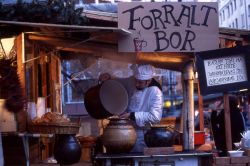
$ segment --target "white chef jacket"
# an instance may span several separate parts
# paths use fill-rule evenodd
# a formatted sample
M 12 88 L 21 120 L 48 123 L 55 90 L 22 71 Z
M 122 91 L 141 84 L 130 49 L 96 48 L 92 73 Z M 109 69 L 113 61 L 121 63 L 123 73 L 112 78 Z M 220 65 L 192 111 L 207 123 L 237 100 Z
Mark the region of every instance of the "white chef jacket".
M 153 86 L 140 90 L 136 90 L 133 95 L 132 95 L 129 103 L 128 112 L 133 112 L 135 113 L 135 117 L 136 125 L 135 127 L 137 135 L 137 139 L 135 144 L 134 147 L 131 152 L 143 152 L 144 146 L 145 148 L 144 134 L 145 130 L 144 132 L 142 128 L 139 127 L 143 127 L 147 124 L 152 124 L 157 123 L 161 120 L 162 114 L 163 100 L 163 96 L 161 91 L 158 87 L 154 86 Z
M 135 118 L 137 126 L 142 127 L 146 125 L 151 123 L 152 124 L 157 123 L 161 120 L 162 114 L 163 100 L 163 96 L 161 91 L 158 87 L 154 86 L 153 86 L 140 90 L 136 90 L 132 96 L 129 102 L 128 112 L 135 112 Z

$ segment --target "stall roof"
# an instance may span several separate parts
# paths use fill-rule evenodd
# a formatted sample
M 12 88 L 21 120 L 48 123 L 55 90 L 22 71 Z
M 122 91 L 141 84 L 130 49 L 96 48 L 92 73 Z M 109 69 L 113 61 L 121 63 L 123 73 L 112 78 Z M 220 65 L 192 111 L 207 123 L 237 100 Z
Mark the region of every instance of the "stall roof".
M 5 25 L 3 24 L 11 25 L 24 26 L 40 28 L 42 27 L 55 28 L 69 29 L 74 30 L 82 30 L 82 32 L 87 32 L 104 31 L 111 31 L 120 33 L 125 34 L 129 34 L 130 32 L 126 30 L 121 28 L 111 27 L 105 27 L 93 26 L 89 26 L 71 25 L 56 24 L 42 23 L 37 23 L 27 22 L 23 22 L 17 21 L 19 22 L 13 21 L 8 21 L 0 20 L 0 24 L 2 24 L 1 26 Z
M 165 53 L 161 52 L 157 53 L 118 53 L 118 34 L 127 34 L 131 32 L 115 27 L 82 26 L 74 25 L 64 25 L 56 24 L 38 23 L 22 22 L 8 21 L 4 21 L 0 20 L 0 29 L 6 26 L 8 30 L 11 26 L 13 30 L 18 29 L 22 29 L 22 32 L 24 32 L 28 40 L 34 41 L 46 45 L 51 46 L 57 50 L 61 50 L 84 55 L 88 54 L 88 55 L 92 54 L 93 56 L 131 63 L 150 63 L 157 67 L 178 71 L 182 71 L 184 66 L 188 61 L 193 60 L 193 53 Z
M 150 63 L 157 67 L 178 71 L 182 71 L 186 63 L 194 59 L 193 53 L 176 53 L 164 52 L 142 53 L 118 53 L 118 46 L 117 46 L 119 34 L 129 34 L 130 32 L 126 30 L 115 27 L 86 26 L 41 23 L 20 22 L 12 21 L 6 21 L 0 20 L 0 33 L 2 28 L 16 30 L 20 30 L 26 34 L 27 39 L 50 46 L 55 49 L 61 50 L 84 55 L 89 54 L 93 55 L 97 57 L 110 59 L 120 61 L 131 63 Z M 249 38 L 250 31 L 230 29 L 226 28 L 220 28 L 220 38 L 228 39 L 233 40 L 243 40 L 243 38 Z M 105 17 L 113 17 L 112 13 L 111 15 L 105 15 Z M 97 17 L 100 18 L 103 22 L 103 17 Z

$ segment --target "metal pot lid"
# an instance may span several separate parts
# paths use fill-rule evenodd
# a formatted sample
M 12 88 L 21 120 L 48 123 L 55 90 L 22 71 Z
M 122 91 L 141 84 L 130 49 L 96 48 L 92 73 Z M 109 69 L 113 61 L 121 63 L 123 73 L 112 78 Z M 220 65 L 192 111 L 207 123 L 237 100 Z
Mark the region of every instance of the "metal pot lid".
M 114 115 L 118 115 L 125 111 L 128 105 L 128 95 L 126 90 L 123 86 L 122 84 L 117 81 L 113 80 L 108 80 L 103 83 L 100 89 L 100 99 L 103 106 L 107 111 Z

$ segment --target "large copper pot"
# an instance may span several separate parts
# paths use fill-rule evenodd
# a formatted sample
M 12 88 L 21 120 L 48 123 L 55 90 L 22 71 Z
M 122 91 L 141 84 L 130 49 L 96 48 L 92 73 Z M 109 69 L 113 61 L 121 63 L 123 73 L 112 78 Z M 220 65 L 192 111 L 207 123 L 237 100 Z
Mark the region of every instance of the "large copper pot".
M 130 152 L 135 144 L 137 137 L 136 132 L 133 126 L 128 119 L 124 119 L 113 118 L 109 120 L 111 121 L 105 129 L 103 135 L 103 143 L 108 153 L 123 153 Z
M 123 86 L 122 84 L 117 81 L 113 80 L 110 80 L 106 81 L 102 84 L 95 86 L 89 89 L 88 90 L 85 94 L 84 101 L 85 107 L 90 116 L 96 119 L 103 119 L 109 117 L 113 115 L 118 115 L 122 113 L 127 108 L 128 102 L 128 95 L 126 90 Z

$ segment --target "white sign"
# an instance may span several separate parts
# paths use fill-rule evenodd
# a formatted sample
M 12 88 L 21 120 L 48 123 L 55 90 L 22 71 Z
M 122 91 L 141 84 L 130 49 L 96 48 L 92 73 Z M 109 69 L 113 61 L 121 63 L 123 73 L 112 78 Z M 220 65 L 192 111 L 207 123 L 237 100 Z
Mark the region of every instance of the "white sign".
M 194 52 L 218 49 L 219 45 L 218 35 L 219 31 L 218 22 L 218 4 L 215 2 L 142 2 L 130 2 L 128 3 L 118 3 L 118 27 L 130 31 L 131 35 L 123 35 L 119 36 L 119 52 Z
M 245 60 L 244 56 L 240 55 L 236 55 L 234 56 L 226 57 L 213 59 L 205 60 L 204 61 L 205 72 L 206 74 L 207 86 L 214 86 L 226 84 L 241 82 L 246 81 L 248 80 L 247 75 Z

